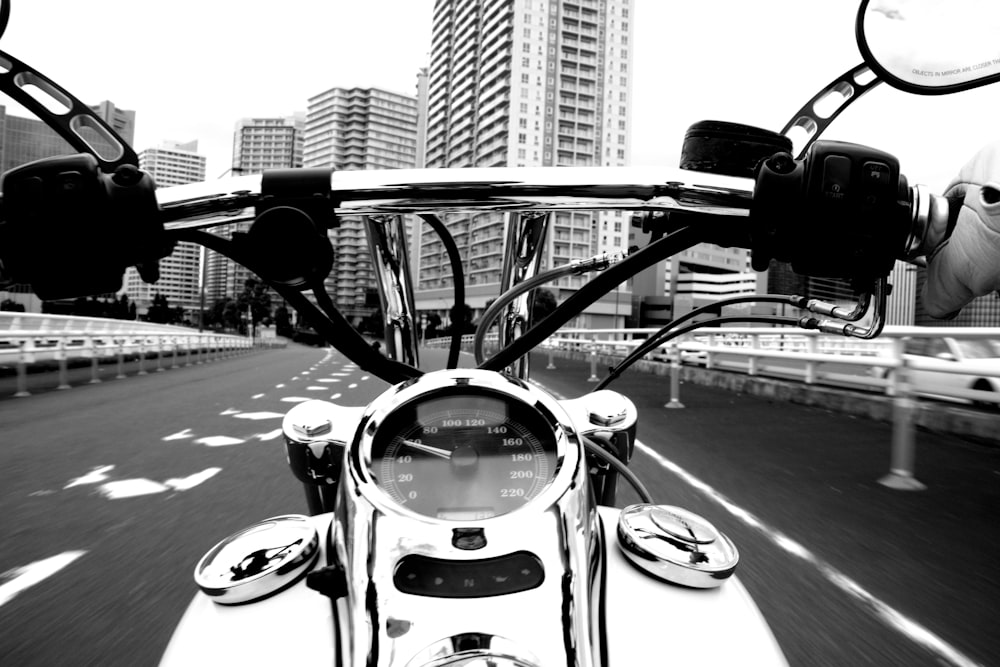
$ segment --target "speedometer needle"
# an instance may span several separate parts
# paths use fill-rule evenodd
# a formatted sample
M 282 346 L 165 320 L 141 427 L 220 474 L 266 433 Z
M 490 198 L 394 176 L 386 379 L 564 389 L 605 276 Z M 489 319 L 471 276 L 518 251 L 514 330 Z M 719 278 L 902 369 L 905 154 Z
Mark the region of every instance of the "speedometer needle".
M 451 459 L 452 455 L 451 451 L 426 445 L 422 443 L 410 440 L 403 439 L 402 443 L 413 448 L 430 454 L 436 456 L 447 459 Z

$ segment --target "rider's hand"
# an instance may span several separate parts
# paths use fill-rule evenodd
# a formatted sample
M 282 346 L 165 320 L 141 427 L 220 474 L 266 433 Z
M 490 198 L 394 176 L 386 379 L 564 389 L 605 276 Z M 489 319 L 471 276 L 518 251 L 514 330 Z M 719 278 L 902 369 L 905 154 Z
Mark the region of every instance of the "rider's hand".
M 958 175 L 949 185 L 945 194 L 952 208 L 961 204 L 953 232 L 943 243 L 948 229 L 929 229 L 929 247 L 935 248 L 930 255 L 923 295 L 926 310 L 932 317 L 949 319 L 974 298 L 1000 289 L 1000 141 L 982 148 L 960 171 Z

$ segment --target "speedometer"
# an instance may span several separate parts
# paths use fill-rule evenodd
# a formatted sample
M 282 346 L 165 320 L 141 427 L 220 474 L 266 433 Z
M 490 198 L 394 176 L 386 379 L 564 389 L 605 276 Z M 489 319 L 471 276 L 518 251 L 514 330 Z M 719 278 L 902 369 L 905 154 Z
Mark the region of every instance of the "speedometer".
M 431 396 L 400 407 L 379 428 L 373 439 L 370 471 L 376 482 L 396 503 L 419 514 L 441 519 L 463 521 L 486 519 L 513 511 L 537 496 L 553 479 L 557 462 L 556 445 L 551 426 L 532 406 L 489 391 L 466 392 L 460 394 Z

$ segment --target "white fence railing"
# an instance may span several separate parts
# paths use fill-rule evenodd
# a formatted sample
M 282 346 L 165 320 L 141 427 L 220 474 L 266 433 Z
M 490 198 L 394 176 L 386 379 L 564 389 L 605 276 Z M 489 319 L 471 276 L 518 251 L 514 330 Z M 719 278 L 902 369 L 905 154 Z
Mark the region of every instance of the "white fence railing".
M 907 491 L 925 488 L 914 476 L 916 414 L 920 405 L 913 399 L 919 394 L 1000 407 L 1000 328 L 975 328 L 887 327 L 877 340 L 861 340 L 796 329 L 764 328 L 709 328 L 686 335 L 657 348 L 646 357 L 670 364 L 670 401 L 663 407 L 684 408 L 679 399 L 679 376 L 682 363 L 756 375 L 770 375 L 811 384 L 828 384 L 846 388 L 883 391 L 891 397 L 892 445 L 890 472 L 878 481 L 888 487 Z M 597 355 L 624 357 L 658 329 L 615 329 L 595 330 L 561 329 L 536 350 L 549 353 L 549 368 L 553 367 L 553 351 L 583 352 L 591 358 L 589 381 L 597 381 Z M 950 352 L 936 355 L 909 354 L 907 340 L 924 339 L 947 342 Z M 961 359 L 962 342 L 978 341 L 982 359 Z M 987 437 L 996 438 L 998 417 L 984 413 Z M 439 338 L 426 342 L 430 347 L 447 347 L 451 339 Z M 487 337 L 487 354 L 496 348 L 496 334 Z M 465 349 L 471 349 L 473 336 L 462 337 Z
M 914 393 L 952 399 L 1000 404 L 1000 392 L 984 389 L 990 384 L 1000 387 L 1000 347 L 992 360 L 968 360 L 925 357 L 905 353 L 904 340 L 917 338 L 991 341 L 996 347 L 1000 345 L 1000 328 L 916 327 L 887 327 L 877 339 L 864 340 L 788 328 L 708 328 L 688 334 L 658 347 L 644 357 L 652 361 L 671 362 L 679 353 L 681 362 L 722 370 L 801 381 L 807 384 L 821 384 L 879 392 L 893 397 L 900 392 L 900 384 L 907 379 L 898 369 L 906 368 Z M 659 330 L 654 328 L 637 329 L 562 329 L 546 340 L 539 350 L 559 350 L 623 357 Z M 448 347 L 450 338 L 438 338 L 426 342 L 430 347 Z M 497 337 L 493 334 L 487 337 L 487 350 L 495 350 Z M 933 382 L 934 376 L 955 376 L 955 381 Z M 470 349 L 474 337 L 463 336 L 463 347 Z M 978 381 L 982 389 L 974 389 Z
M 147 356 L 155 357 L 156 369 L 161 370 L 166 359 L 173 366 L 178 365 L 179 355 L 183 355 L 183 363 L 201 362 L 242 352 L 254 348 L 254 340 L 246 337 L 198 331 L 182 327 L 127 320 L 42 314 L 1 312 L 0 317 L 0 365 L 17 366 L 18 378 L 17 395 L 28 395 L 26 384 L 26 366 L 46 362 L 58 362 L 60 388 L 68 388 L 66 377 L 68 361 L 72 359 L 91 359 L 92 382 L 98 381 L 97 368 L 101 359 L 117 358 L 120 378 L 125 357 L 138 357 L 139 373 L 144 374 Z
M 887 327 L 877 339 L 861 340 L 802 330 L 771 328 L 715 328 L 694 332 L 657 348 L 646 358 L 667 362 L 679 353 L 682 363 L 703 365 L 708 368 L 796 380 L 809 384 L 822 384 L 883 392 L 890 396 L 898 395 L 901 383 L 908 380 L 916 393 L 951 399 L 1000 404 L 1000 392 L 986 387 L 1000 387 L 1000 348 L 996 348 L 992 359 L 946 359 L 907 354 L 904 341 L 915 338 L 989 341 L 1000 346 L 1000 328 L 914 327 Z M 657 330 L 641 329 L 568 330 L 558 332 L 545 343 L 557 349 L 581 351 L 623 357 Z

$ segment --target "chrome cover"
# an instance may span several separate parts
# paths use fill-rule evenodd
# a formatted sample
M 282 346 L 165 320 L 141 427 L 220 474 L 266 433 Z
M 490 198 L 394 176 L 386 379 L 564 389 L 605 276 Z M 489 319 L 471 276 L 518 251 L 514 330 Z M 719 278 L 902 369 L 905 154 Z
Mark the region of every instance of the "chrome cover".
M 482 370 L 456 369 L 431 373 L 390 389 L 369 406 L 361 420 L 358 439 L 349 447 L 334 517 L 333 540 L 337 559 L 346 572 L 348 594 L 336 602 L 342 662 L 346 665 L 456 665 L 460 664 L 537 665 L 601 665 L 602 648 L 598 613 L 603 587 L 603 538 L 574 422 L 557 401 L 538 389 L 508 376 Z M 548 486 L 524 505 L 508 513 L 486 519 L 445 520 L 419 514 L 399 505 L 377 484 L 371 472 L 373 439 L 380 424 L 396 409 L 413 400 L 457 387 L 483 388 L 534 407 L 544 418 L 556 440 L 556 469 Z M 543 581 L 529 590 L 479 597 L 450 598 L 400 592 L 393 579 L 402 558 L 419 557 L 458 564 L 527 552 L 545 566 Z M 456 530 L 474 530 L 486 539 L 474 550 L 457 546 Z M 476 581 L 465 580 L 465 586 L 476 586 Z
M 195 568 L 194 578 L 201 590 L 218 604 L 231 605 L 255 602 L 278 592 L 293 584 L 306 574 L 315 563 L 319 548 L 318 534 L 307 516 L 295 515 L 282 515 L 259 522 L 222 540 L 204 555 Z
M 501 294 L 538 274 L 540 267 L 551 217 L 550 213 L 509 213 L 505 223 L 505 247 L 503 268 L 499 292 Z M 523 294 L 508 305 L 500 322 L 499 333 L 499 344 L 502 349 L 521 336 L 531 325 L 531 294 Z M 530 355 L 524 355 L 506 370 L 511 374 L 525 380 L 529 377 Z
M 415 367 L 419 366 L 417 339 L 417 327 L 413 319 L 416 312 L 404 221 L 402 216 L 366 216 L 365 220 L 370 251 L 375 274 L 378 283 L 385 326 L 385 337 L 388 355 L 392 358 Z
M 338 203 L 336 214 L 389 214 L 458 211 L 476 209 L 519 211 L 580 210 L 684 210 L 716 215 L 749 216 L 754 180 L 678 169 L 630 167 L 551 167 L 531 168 L 407 169 L 333 172 L 331 179 L 332 197 Z M 166 229 L 202 228 L 253 219 L 261 188 L 261 175 L 250 175 L 160 189 L 157 193 Z
M 673 506 L 639 504 L 627 507 L 621 512 L 618 525 L 618 541 L 620 549 L 632 563 L 653 576 L 677 584 L 697 588 L 712 588 L 720 586 L 734 572 L 739 559 L 738 551 L 730 539 L 703 518 L 689 511 Z

